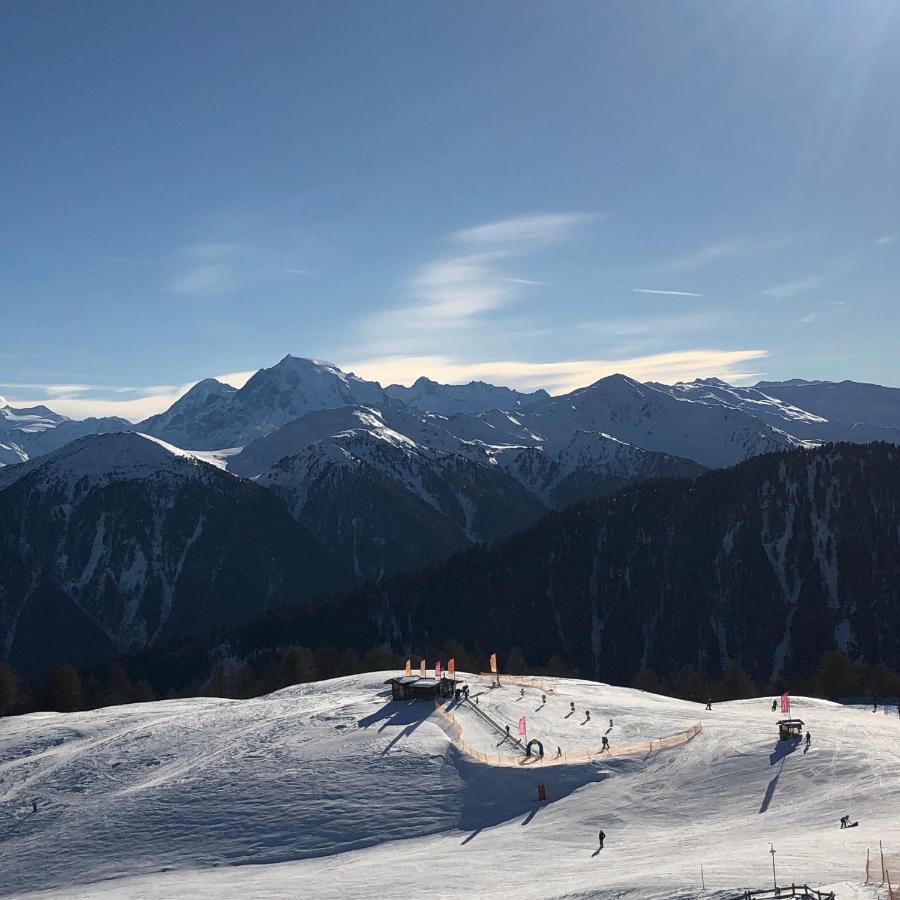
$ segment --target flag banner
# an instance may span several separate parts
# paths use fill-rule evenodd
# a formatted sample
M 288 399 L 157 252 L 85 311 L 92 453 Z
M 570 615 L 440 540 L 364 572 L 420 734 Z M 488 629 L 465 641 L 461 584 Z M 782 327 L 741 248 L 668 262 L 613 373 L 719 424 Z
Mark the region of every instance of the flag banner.
M 526 736 L 526 718 L 523 714 L 520 718 L 518 722 L 518 732 L 519 736 Z
M 407 676 L 411 676 L 411 659 L 407 659 L 405 664 L 405 668 L 404 675 Z
M 789 694 L 786 692 L 781 695 L 781 711 L 782 713 L 790 715 L 790 701 Z
M 426 675 L 426 660 L 421 658 L 420 663 L 420 677 L 425 679 Z
M 441 673 L 442 669 L 440 659 L 435 664 L 434 675 L 435 679 L 441 679 Z
M 490 657 L 490 671 L 495 674 L 497 673 L 497 660 L 496 653 L 492 653 Z
M 455 663 L 455 658 L 450 658 L 448 661 L 448 672 L 451 676 L 455 675 L 456 670 Z

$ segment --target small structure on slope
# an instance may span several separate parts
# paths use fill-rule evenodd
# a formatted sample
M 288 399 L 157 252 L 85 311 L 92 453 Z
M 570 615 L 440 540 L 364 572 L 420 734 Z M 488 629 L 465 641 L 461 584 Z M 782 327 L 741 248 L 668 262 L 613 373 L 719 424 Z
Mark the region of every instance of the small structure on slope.
M 803 735 L 804 721 L 797 719 L 784 719 L 778 721 L 779 731 L 779 740 L 784 741 L 800 742 Z
M 393 700 L 427 700 L 434 701 L 439 699 L 452 697 L 457 686 L 461 684 L 456 678 L 445 676 L 437 678 L 424 678 L 412 675 L 404 675 L 391 678 L 384 682 L 391 686 Z

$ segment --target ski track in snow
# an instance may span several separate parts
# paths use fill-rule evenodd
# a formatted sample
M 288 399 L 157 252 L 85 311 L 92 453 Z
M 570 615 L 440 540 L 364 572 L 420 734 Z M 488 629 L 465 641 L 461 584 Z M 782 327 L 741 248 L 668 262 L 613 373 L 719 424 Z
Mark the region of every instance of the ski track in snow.
M 382 681 L 392 673 L 373 673 L 295 687 L 245 702 L 203 698 L 141 704 L 73 714 L 38 713 L 0 720 L 0 896 L 65 898 L 360 897 L 558 897 L 618 900 L 722 900 L 771 883 L 769 842 L 773 842 L 780 883 L 802 882 L 836 891 L 837 900 L 876 900 L 876 889 L 862 886 L 866 847 L 900 854 L 900 717 L 795 697 L 792 712 L 806 721 L 814 739 L 810 751 L 776 752 L 777 718 L 767 698 L 716 704 L 709 713 L 701 705 L 585 681 L 560 680 L 544 705 L 539 688 L 491 687 L 486 680 L 470 678 L 473 701 L 512 728 L 522 713 L 548 754 L 597 750 L 605 733 L 613 748 L 672 734 L 701 720 L 703 733 L 682 748 L 573 766 L 499 768 L 472 762 L 454 747 L 428 703 L 391 703 Z M 511 752 L 480 718 L 463 706 L 453 708 L 468 743 L 487 754 Z M 845 812 L 861 824 L 844 832 L 837 824 Z M 550 803 L 535 803 L 537 783 L 547 785 Z M 598 829 L 607 832 L 606 848 L 597 853 Z M 708 890 L 699 888 L 701 862 Z

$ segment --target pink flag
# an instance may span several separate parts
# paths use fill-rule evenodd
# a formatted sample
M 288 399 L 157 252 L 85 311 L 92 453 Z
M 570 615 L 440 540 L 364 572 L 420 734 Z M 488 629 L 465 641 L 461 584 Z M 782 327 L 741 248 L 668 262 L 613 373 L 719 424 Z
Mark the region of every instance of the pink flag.
M 789 694 L 786 692 L 781 695 L 781 712 L 785 714 L 790 715 L 790 701 Z
M 526 718 L 523 714 L 520 718 L 518 722 L 518 732 L 519 736 L 526 736 Z
M 441 663 L 439 660 L 435 662 L 434 675 L 435 679 L 441 679 Z

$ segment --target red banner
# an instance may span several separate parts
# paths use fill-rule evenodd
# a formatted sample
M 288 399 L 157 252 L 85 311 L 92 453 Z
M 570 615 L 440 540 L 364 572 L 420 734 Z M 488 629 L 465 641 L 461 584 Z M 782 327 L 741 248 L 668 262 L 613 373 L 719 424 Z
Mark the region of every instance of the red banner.
M 781 712 L 785 714 L 790 715 L 790 701 L 789 694 L 786 692 L 781 695 Z
M 518 732 L 519 736 L 526 736 L 526 718 L 523 714 L 520 718 L 518 722 Z
M 435 679 L 441 679 L 441 663 L 439 659 L 435 664 L 434 675 Z

